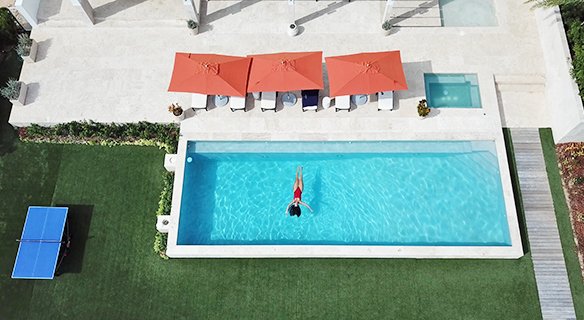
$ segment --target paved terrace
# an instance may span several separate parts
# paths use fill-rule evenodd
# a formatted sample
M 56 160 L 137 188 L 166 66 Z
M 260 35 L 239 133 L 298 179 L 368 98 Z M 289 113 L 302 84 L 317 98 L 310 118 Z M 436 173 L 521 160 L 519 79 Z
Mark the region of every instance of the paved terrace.
M 32 31 L 32 37 L 39 42 L 38 61 L 33 64 L 24 63 L 21 80 L 30 85 L 26 105 L 12 110 L 10 122 L 16 125 L 32 123 L 51 124 L 76 120 L 111 122 L 141 121 L 170 122 L 175 120 L 165 109 L 170 102 L 178 102 L 184 106 L 190 106 L 190 95 L 167 92 L 175 51 L 207 52 L 240 55 L 284 51 L 322 50 L 325 56 L 379 50 L 401 50 L 410 91 L 396 93 L 396 111 L 377 112 L 375 100 L 351 113 L 327 110 L 316 113 L 301 113 L 300 104 L 275 114 L 254 109 L 246 113 L 214 110 L 184 121 L 182 126 L 206 135 L 232 130 L 253 135 L 259 132 L 277 135 L 288 131 L 341 133 L 350 132 L 371 137 L 370 132 L 398 133 L 423 131 L 428 133 L 479 132 L 499 133 L 501 125 L 516 127 L 544 127 L 549 125 L 543 90 L 544 74 L 541 49 L 533 13 L 523 2 L 496 0 L 499 27 L 474 28 L 419 27 L 425 23 L 424 12 L 435 14 L 437 7 L 430 2 L 419 3 L 430 6 L 429 10 L 395 10 L 403 25 L 419 25 L 415 27 L 396 27 L 390 36 L 384 38 L 379 31 L 385 3 L 381 1 L 298 1 L 294 13 L 302 34 L 293 38 L 286 35 L 285 29 L 293 14 L 285 1 L 211 1 L 202 3 L 202 26 L 200 35 L 192 36 L 185 26 L 185 11 L 179 1 L 131 1 L 95 0 L 91 2 L 95 9 L 96 26 L 87 26 L 81 19 L 81 13 L 66 0 L 44 0 L 39 11 L 40 26 Z M 423 72 L 463 72 L 478 73 L 483 110 L 435 110 L 433 116 L 422 121 L 418 117 L 415 109 L 418 100 L 424 97 Z M 412 6 L 417 1 L 401 1 L 397 6 Z

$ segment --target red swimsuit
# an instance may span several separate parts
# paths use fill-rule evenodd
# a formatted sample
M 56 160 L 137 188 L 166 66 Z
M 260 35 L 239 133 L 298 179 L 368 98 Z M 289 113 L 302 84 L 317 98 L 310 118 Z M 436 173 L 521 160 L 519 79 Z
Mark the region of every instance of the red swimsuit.
M 299 199 L 301 200 L 302 190 L 300 188 L 296 188 L 294 191 L 294 199 L 298 198 Z

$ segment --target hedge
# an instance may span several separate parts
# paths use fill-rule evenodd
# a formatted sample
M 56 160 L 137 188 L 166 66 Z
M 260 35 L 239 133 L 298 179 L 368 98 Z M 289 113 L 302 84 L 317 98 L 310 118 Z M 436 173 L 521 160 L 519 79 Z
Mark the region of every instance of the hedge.
M 584 92 L 584 26 L 582 25 L 584 22 L 584 4 L 580 2 L 574 2 L 576 3 L 566 4 L 561 6 L 562 16 L 571 53 L 572 59 L 572 68 L 571 73 L 579 88 L 581 96 Z
M 113 123 L 109 124 L 90 122 L 71 122 L 48 127 L 33 124 L 27 127 L 18 128 L 20 140 L 26 142 L 45 143 L 80 144 L 109 146 L 124 145 L 156 146 L 170 153 L 175 153 L 177 148 L 179 133 L 178 126 L 171 124 L 158 124 L 145 122 L 117 124 Z M 163 188 L 160 195 L 159 204 L 155 215 L 165 215 L 170 214 L 174 175 L 166 171 L 163 177 Z M 154 240 L 153 250 L 163 258 L 167 260 L 166 251 L 167 235 L 157 231 Z

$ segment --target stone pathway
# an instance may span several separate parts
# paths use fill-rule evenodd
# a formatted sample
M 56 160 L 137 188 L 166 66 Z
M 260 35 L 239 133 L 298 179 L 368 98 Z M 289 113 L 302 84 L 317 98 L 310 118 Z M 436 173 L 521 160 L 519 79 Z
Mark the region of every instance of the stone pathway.
M 571 292 L 553 206 L 538 129 L 512 129 L 511 131 L 519 180 L 525 212 L 525 216 L 536 280 L 542 315 L 543 319 L 576 319 Z

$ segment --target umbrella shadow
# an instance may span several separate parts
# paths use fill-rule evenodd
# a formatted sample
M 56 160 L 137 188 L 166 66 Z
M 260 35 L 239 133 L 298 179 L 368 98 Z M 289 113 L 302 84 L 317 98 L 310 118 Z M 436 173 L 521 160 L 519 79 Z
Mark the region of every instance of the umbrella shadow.
M 424 74 L 432 72 L 432 63 L 428 60 L 429 61 L 409 62 L 402 63 L 404 72 L 408 86 L 408 90 L 396 91 L 394 98 L 396 100 L 405 99 L 419 97 L 425 97 L 426 95 L 425 91 Z

